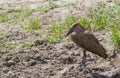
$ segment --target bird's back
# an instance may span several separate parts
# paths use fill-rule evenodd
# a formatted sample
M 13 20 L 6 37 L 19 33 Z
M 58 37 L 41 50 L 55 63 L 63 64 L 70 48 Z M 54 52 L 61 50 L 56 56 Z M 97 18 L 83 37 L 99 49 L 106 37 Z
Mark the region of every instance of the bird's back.
M 94 35 L 86 33 L 78 33 L 74 35 L 71 35 L 72 41 L 76 43 L 77 45 L 78 46 L 85 49 L 86 50 L 87 50 L 99 56 L 104 58 L 105 59 L 109 56 L 106 54 L 106 50 L 104 48 L 94 36 Z

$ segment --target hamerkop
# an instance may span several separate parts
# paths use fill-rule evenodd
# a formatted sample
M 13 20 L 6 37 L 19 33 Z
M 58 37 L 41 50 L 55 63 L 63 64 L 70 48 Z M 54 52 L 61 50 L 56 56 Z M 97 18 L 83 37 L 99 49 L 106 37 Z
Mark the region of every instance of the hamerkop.
M 106 51 L 103 46 L 102 46 L 94 35 L 87 33 L 89 32 L 84 32 L 87 30 L 85 28 L 78 23 L 77 23 L 75 24 L 74 24 L 67 34 L 66 37 L 70 34 L 71 35 L 71 39 L 77 46 L 82 48 L 83 50 L 83 54 L 82 61 L 80 65 L 81 68 L 85 68 L 86 54 L 86 50 L 95 54 L 105 59 L 109 56 L 106 54 Z

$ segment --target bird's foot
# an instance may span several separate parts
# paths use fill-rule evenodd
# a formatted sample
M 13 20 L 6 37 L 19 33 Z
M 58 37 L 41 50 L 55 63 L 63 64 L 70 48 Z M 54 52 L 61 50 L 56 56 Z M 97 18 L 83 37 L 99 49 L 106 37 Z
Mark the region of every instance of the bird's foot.
M 80 64 L 80 71 L 84 70 L 84 69 L 86 66 L 84 61 L 83 60 Z
M 80 71 L 82 71 L 86 66 L 85 62 L 86 64 L 86 52 L 84 48 L 83 53 L 83 55 L 82 60 L 80 64 Z

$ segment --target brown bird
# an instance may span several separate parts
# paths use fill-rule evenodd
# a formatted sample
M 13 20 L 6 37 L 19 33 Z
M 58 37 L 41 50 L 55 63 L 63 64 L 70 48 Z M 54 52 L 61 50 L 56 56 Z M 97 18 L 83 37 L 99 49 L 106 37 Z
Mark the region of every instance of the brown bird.
M 86 50 L 95 54 L 105 59 L 109 56 L 106 54 L 106 51 L 103 46 L 102 46 L 94 35 L 87 33 L 89 32 L 84 32 L 87 30 L 85 28 L 78 23 L 77 23 L 75 24 L 74 24 L 67 34 L 66 37 L 70 34 L 71 34 L 71 40 L 79 47 L 83 48 L 83 54 L 82 61 L 80 65 L 80 66 L 82 69 L 85 68 L 86 56 Z

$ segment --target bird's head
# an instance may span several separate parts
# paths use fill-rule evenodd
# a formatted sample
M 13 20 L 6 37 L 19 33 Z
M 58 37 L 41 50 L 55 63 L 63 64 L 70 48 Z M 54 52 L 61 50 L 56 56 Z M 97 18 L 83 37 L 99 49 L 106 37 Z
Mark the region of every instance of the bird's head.
M 66 35 L 66 37 L 70 34 L 74 32 L 77 33 L 86 31 L 85 30 L 85 28 L 78 23 L 77 23 L 73 25 L 70 29 Z

